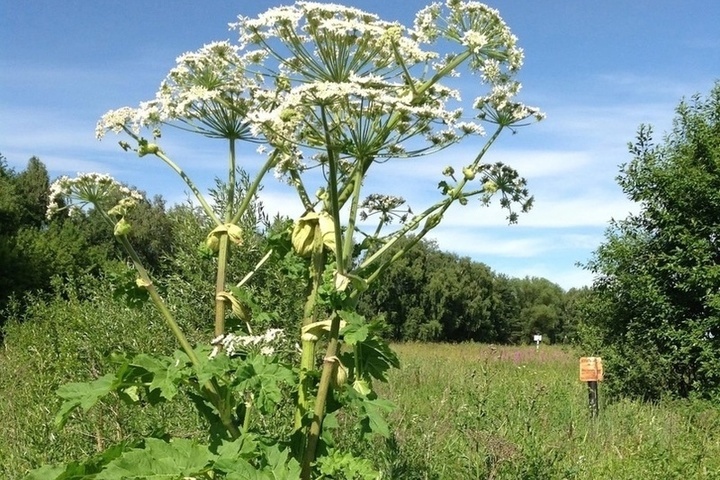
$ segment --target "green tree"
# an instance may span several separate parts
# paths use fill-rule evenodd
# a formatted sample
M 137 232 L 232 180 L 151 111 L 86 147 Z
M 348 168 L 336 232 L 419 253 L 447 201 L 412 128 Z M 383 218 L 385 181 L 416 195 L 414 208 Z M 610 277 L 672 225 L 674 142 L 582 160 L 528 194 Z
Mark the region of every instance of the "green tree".
M 496 337 L 492 341 L 504 344 L 517 343 L 521 342 L 523 333 L 521 321 L 521 307 L 517 284 L 517 280 L 504 274 L 500 274 L 495 277 L 493 285 L 493 296 L 492 323 L 496 332 Z
M 485 265 L 451 253 L 440 251 L 434 242 L 420 242 L 410 255 L 406 255 L 387 269 L 381 282 L 373 286 L 361 299 L 361 307 L 367 316 L 382 316 L 389 326 L 389 335 L 397 340 L 452 341 L 472 340 L 497 343 L 502 330 L 494 322 L 494 278 L 490 269 Z M 394 250 L 387 253 L 392 256 Z
M 42 163 L 38 157 L 33 156 L 29 161 L 25 169 L 17 175 L 14 181 L 19 202 L 20 214 L 20 223 L 25 226 L 41 227 L 45 222 L 49 189 L 49 176 L 46 166 Z
M 558 335 L 561 329 L 561 320 L 562 312 L 565 301 L 565 292 L 559 286 L 544 278 L 532 277 L 527 277 L 523 279 L 516 279 L 520 308 L 520 322 L 522 326 L 522 342 L 529 342 L 534 334 L 542 334 L 553 343 L 559 340 Z
M 720 396 L 720 220 L 720 83 L 716 83 L 707 99 L 696 96 L 678 106 L 672 130 L 660 145 L 653 145 L 651 127 L 640 126 L 635 144 L 629 145 L 633 159 L 622 167 L 618 182 L 630 199 L 638 203 L 639 213 L 612 223 L 606 235 L 606 239 L 587 266 L 596 276 L 593 292 L 585 306 L 588 323 L 585 334 L 586 344 L 607 358 L 607 378 L 614 392 L 653 399 L 668 393 L 683 397 L 693 394 L 708 396 Z

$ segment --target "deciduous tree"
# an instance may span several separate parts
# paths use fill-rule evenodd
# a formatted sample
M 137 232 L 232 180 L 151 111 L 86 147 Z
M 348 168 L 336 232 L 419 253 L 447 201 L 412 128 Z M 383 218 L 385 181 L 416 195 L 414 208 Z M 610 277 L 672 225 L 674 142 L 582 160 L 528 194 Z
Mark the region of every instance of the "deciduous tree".
M 622 167 L 618 181 L 628 198 L 638 203 L 639 212 L 619 221 L 612 222 L 604 241 L 587 267 L 597 275 L 593 292 L 587 305 L 590 331 L 586 338 L 607 360 L 607 378 L 615 392 L 653 399 L 668 393 L 684 397 L 692 394 L 720 396 L 720 82 L 716 84 L 706 99 L 696 96 L 678 106 L 672 131 L 658 144 L 654 145 L 650 126 L 640 126 L 635 144 L 630 145 L 631 161 Z

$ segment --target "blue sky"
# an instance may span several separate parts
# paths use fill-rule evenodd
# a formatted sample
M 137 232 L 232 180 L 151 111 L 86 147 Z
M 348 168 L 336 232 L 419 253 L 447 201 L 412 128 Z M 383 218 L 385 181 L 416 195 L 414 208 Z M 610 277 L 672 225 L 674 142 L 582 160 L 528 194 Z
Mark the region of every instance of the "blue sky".
M 609 0 L 598 2 L 546 0 L 486 2 L 499 10 L 525 50 L 525 65 L 519 76 L 523 86 L 520 99 L 547 112 L 547 120 L 502 138 L 486 157 L 487 161 L 505 161 L 526 177 L 537 202 L 531 213 L 521 216 L 518 225 L 508 226 L 498 208 L 460 207 L 451 212 L 434 235 L 442 248 L 487 264 L 496 272 L 516 276 L 542 276 L 566 288 L 590 284 L 592 276 L 574 264 L 586 261 L 601 242 L 610 218 L 622 218 L 637 208 L 626 200 L 615 181 L 619 165 L 629 160 L 627 145 L 641 122 L 654 125 L 658 141 L 670 127 L 677 102 L 696 93 L 706 94 L 720 77 L 720 2 L 709 0 Z M 251 16 L 286 2 L 261 0 L 252 1 L 126 0 L 121 2 L 72 0 L 0 0 L 0 151 L 15 169 L 22 169 L 33 154 L 48 165 L 51 176 L 87 171 L 106 172 L 151 194 L 162 194 L 170 203 L 184 200 L 185 187 L 161 165 L 121 152 L 113 135 L 100 142 L 93 137 L 97 119 L 108 110 L 150 99 L 177 56 L 212 41 L 236 38 L 226 27 L 239 14 Z M 389 162 L 376 178 L 377 186 L 391 186 L 417 210 L 436 199 L 439 172 L 450 160 L 474 158 L 478 145 L 463 145 L 429 159 Z M 204 186 L 210 185 L 225 165 L 225 153 L 219 143 L 171 136 L 163 138 L 163 147 Z M 344 3 L 408 25 L 426 1 L 351 0 Z M 292 193 L 269 178 L 263 192 L 267 211 L 297 216 L 300 212 L 288 210 Z M 248 172 L 258 166 L 254 150 L 248 150 Z

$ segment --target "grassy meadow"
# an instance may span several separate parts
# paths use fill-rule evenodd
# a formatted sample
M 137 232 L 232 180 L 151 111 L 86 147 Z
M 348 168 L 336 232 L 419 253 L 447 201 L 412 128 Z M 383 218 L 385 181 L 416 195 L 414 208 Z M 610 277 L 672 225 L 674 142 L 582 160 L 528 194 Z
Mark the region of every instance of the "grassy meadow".
M 395 345 L 402 362 L 402 368 L 394 371 L 388 384 L 381 386 L 381 395 L 394 401 L 399 408 L 390 415 L 394 433 L 392 440 L 375 446 L 376 461 L 389 473 L 389 478 L 419 479 L 625 479 L 720 478 L 720 407 L 704 402 L 675 401 L 653 405 L 624 401 L 605 403 L 600 383 L 600 415 L 594 419 L 589 415 L 587 386 L 578 380 L 578 353 L 555 346 L 497 347 L 475 344 L 415 344 Z
M 374 461 L 386 479 L 422 480 L 427 479 L 720 479 L 720 407 L 704 401 L 669 401 L 654 405 L 628 401 L 606 402 L 600 385 L 600 417 L 590 419 L 586 385 L 578 381 L 578 352 L 553 346 L 497 347 L 478 344 L 432 344 L 412 343 L 393 345 L 401 360 L 401 369 L 392 370 L 388 384 L 377 384 L 380 395 L 398 405 L 390 415 L 391 439 L 360 443 L 351 428 L 336 433 L 340 448 L 351 449 Z M 190 405 L 175 402 L 162 409 L 149 408 L 139 412 L 112 402 L 77 419 L 59 432 L 51 427 L 58 405 L 54 389 L 86 366 L 86 375 L 107 370 L 110 365 L 98 363 L 93 354 L 83 355 L 89 325 L 68 325 L 72 318 L 69 314 L 23 328 L 23 337 L 13 337 L 0 354 L 3 373 L 0 383 L 0 479 L 18 479 L 29 468 L 88 455 L 132 432 L 149 432 L 158 424 L 180 436 L 200 436 L 202 429 Z M 95 312 L 78 309 L 71 311 L 74 321 L 101 324 L 109 339 L 126 337 L 108 329 L 121 320 L 113 316 L 98 318 Z M 122 321 L 127 326 L 137 317 L 133 330 L 149 345 L 152 338 L 162 338 L 152 329 L 138 329 L 143 317 L 140 313 Z M 51 341 L 52 331 L 46 326 L 56 324 L 79 333 L 59 343 Z M 67 369 L 57 369 L 69 361 Z

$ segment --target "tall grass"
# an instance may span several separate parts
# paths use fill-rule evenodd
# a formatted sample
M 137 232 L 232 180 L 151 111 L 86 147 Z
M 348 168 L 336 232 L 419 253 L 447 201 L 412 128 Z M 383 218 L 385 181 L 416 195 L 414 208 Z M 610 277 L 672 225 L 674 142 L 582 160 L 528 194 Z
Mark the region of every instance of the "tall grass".
M 377 385 L 382 397 L 391 399 L 398 406 L 389 419 L 393 437 L 369 444 L 357 442 L 352 431 L 339 435 L 339 447 L 360 450 L 387 474 L 384 478 L 413 480 L 434 479 L 720 479 L 720 406 L 698 401 L 669 401 L 653 405 L 627 401 L 604 403 L 600 384 L 600 417 L 590 418 L 586 386 L 578 381 L 578 353 L 557 347 L 494 347 L 476 344 L 412 344 L 395 345 L 403 366 L 391 372 L 390 383 Z M 114 351 L 172 351 L 175 346 L 151 311 L 127 309 L 113 300 L 80 301 L 72 297 L 35 303 L 24 314 L 23 323 L 10 322 L 0 358 L 0 478 L 17 479 L 29 468 L 93 454 L 104 445 L 153 431 L 173 431 L 177 436 L 197 436 L 201 426 L 191 405 L 175 403 L 164 408 L 130 409 L 120 402 L 106 401 L 100 408 L 78 416 L 59 433 L 51 425 L 59 404 L 54 391 L 63 382 L 92 379 L 110 369 L 106 355 Z
M 389 441 L 375 447 L 374 454 L 392 479 L 620 479 L 720 478 L 720 410 L 717 406 L 700 402 L 669 402 L 653 405 L 625 401 L 609 404 L 604 403 L 600 383 L 600 415 L 595 419 L 589 415 L 587 386 L 578 380 L 578 354 L 558 347 L 496 347 L 474 344 L 450 345 L 406 344 L 395 346 L 404 364 L 381 389 L 381 394 L 399 405 L 391 420 L 395 433 Z
M 176 347 L 165 326 L 151 308 L 128 309 L 123 302 L 90 292 L 84 292 L 90 299 L 78 299 L 75 290 L 69 286 L 65 297 L 60 295 L 47 299 L 36 299 L 23 311 L 10 314 L 4 329 L 5 336 L 0 353 L 0 479 L 21 479 L 28 470 L 44 464 L 60 463 L 90 456 L 117 442 L 136 439 L 151 432 L 171 432 L 179 436 L 196 436 L 201 430 L 201 422 L 189 402 L 175 401 L 170 404 L 140 409 L 126 405 L 117 398 L 111 397 L 89 412 L 76 414 L 63 429 L 57 431 L 52 422 L 61 404 L 55 391 L 63 383 L 92 380 L 113 370 L 110 354 L 117 352 L 133 353 L 150 352 L 170 354 Z

